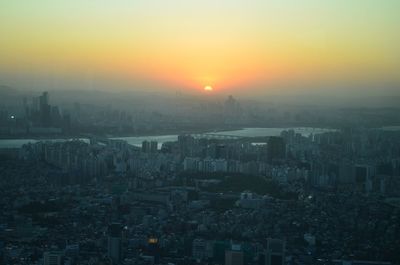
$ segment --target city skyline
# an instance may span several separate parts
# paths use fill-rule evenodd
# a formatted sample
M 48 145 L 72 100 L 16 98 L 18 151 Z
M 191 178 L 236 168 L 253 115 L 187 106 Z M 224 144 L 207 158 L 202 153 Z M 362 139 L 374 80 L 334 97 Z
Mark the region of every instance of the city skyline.
M 44 0 L 26 1 L 2 0 L 0 8 L 0 264 L 15 265 L 389 265 L 400 265 L 400 15 L 400 0 L 124 0 Z

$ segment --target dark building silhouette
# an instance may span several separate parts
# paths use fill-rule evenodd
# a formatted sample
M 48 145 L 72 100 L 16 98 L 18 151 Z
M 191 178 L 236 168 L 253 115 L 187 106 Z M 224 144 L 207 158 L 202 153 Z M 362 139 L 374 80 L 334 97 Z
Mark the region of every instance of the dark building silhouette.
M 156 141 L 143 141 L 142 144 L 142 152 L 149 153 L 156 153 L 158 149 L 158 142 Z
M 159 263 L 160 259 L 161 252 L 158 238 L 154 236 L 150 236 L 147 243 L 148 243 L 146 251 L 145 251 L 147 255 L 152 256 L 154 259 L 154 263 L 157 264 Z
M 46 127 L 51 125 L 51 107 L 49 104 L 49 97 L 48 92 L 43 92 L 41 96 L 39 98 L 39 109 L 41 125 Z
M 222 144 L 217 144 L 215 147 L 215 158 L 219 159 L 224 158 L 226 158 L 227 154 L 227 149 L 226 145 Z
M 120 264 L 120 263 L 122 259 L 122 228 L 121 224 L 117 223 L 112 223 L 108 228 L 108 239 L 107 254 L 109 258 L 112 262 L 112 264 Z
M 284 254 L 285 250 L 285 242 L 281 240 L 269 238 L 267 242 L 267 248 L 265 254 L 265 265 L 283 265 L 285 256 Z
M 268 159 L 271 160 L 280 159 L 284 159 L 286 156 L 286 144 L 283 138 L 281 137 L 275 136 L 271 136 L 268 141 L 267 146 L 267 151 Z

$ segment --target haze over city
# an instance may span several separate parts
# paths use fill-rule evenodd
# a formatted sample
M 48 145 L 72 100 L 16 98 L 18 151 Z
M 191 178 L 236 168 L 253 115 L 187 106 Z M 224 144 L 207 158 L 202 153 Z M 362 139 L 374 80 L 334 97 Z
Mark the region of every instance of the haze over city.
M 136 0 L 42 0 L 28 1 L 0 0 L 0 264 L 13 265 L 375 265 L 395 265 L 400 263 L 400 0 Z

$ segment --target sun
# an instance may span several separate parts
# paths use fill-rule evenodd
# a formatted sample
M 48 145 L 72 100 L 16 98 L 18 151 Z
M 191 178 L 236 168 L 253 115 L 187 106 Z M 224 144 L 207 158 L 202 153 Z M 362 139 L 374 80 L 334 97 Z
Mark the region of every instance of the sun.
M 208 85 L 204 87 L 204 91 L 209 92 L 213 91 L 213 88 L 210 86 Z

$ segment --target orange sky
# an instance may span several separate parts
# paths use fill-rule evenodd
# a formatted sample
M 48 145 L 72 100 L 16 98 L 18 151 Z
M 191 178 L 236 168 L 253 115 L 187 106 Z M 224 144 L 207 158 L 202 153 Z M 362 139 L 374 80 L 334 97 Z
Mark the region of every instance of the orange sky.
M 228 91 L 240 88 L 250 91 L 266 89 L 276 84 L 289 83 L 313 84 L 363 80 L 380 80 L 399 81 L 400 59 L 400 27 L 400 1 L 351 1 L 283 0 L 267 1 L 259 0 L 249 1 L 229 0 L 157 1 L 153 0 L 131 1 L 80 1 L 76 0 L 64 1 L 37 0 L 33 1 L 1 1 L 0 6 L 0 56 L 1 78 L 7 82 L 11 73 L 47 73 L 59 76 L 95 76 L 129 79 L 134 87 L 146 83 L 149 89 L 168 89 L 172 87 L 194 91 L 210 84 L 217 91 Z

